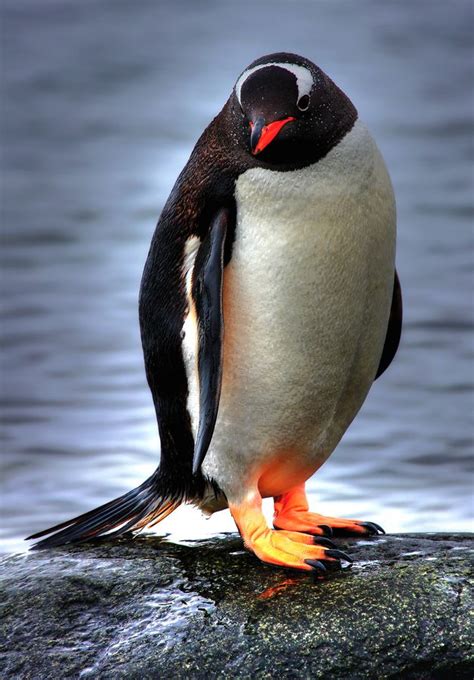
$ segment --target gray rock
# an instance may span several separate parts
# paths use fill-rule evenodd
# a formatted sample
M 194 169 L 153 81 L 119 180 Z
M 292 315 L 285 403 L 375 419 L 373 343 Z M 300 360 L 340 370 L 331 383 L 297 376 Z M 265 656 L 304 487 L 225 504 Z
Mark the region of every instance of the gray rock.
M 383 536 L 365 540 L 347 539 L 336 541 L 357 560 L 352 569 L 325 579 L 264 566 L 242 548 L 241 540 L 234 534 L 188 545 L 176 545 L 154 537 L 120 540 L 6 557 L 3 561 L 3 657 L 1 678 L 41 679 L 194 678 L 430 678 L 472 678 L 474 671 L 471 574 L 473 550 L 472 536 L 435 534 Z

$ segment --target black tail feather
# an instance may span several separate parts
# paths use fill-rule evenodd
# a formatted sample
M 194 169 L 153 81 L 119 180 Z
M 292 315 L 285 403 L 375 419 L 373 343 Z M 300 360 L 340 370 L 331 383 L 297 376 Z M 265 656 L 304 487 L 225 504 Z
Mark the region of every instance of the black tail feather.
M 26 540 L 41 538 L 47 536 L 35 544 L 33 548 L 50 548 L 65 544 L 85 542 L 104 535 L 111 536 L 120 535 L 132 530 L 141 528 L 152 522 L 157 523 L 166 517 L 184 501 L 184 495 L 172 495 L 160 478 L 158 469 L 154 474 L 139 486 L 123 495 L 93 510 L 42 531 L 29 536 Z

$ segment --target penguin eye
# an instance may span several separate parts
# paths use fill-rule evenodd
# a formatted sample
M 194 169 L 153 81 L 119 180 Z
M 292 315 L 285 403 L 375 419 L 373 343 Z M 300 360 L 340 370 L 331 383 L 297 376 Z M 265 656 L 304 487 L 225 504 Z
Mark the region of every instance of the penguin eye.
M 310 98 L 309 95 L 305 94 L 298 100 L 297 105 L 298 109 L 302 111 L 306 111 L 309 107 L 310 102 Z

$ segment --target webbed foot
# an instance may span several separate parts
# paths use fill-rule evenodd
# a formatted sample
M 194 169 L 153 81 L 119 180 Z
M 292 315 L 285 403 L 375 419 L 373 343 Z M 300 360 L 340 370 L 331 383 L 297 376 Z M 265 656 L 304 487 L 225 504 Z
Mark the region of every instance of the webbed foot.
M 315 572 L 320 575 L 333 570 L 342 568 L 343 562 L 352 563 L 351 558 L 343 552 L 337 549 L 329 539 L 293 531 L 281 531 L 271 530 L 267 525 L 261 510 L 261 496 L 256 492 L 243 502 L 238 504 L 229 503 L 229 507 L 247 548 L 253 552 L 261 560 L 266 563 L 279 566 Z
M 382 527 L 373 522 L 361 521 L 353 519 L 343 519 L 326 516 L 309 511 L 304 485 L 297 487 L 282 495 L 275 498 L 275 511 L 273 524 L 276 529 L 308 533 L 316 536 L 322 533 L 327 536 L 346 536 L 377 535 L 386 533 Z

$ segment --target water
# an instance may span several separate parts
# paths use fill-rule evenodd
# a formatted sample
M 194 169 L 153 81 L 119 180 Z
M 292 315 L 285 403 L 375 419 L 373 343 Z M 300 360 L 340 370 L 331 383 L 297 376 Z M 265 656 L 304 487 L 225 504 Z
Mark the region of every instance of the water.
M 154 469 L 158 458 L 158 440 L 150 396 L 145 381 L 138 328 L 137 299 L 140 276 L 157 216 L 197 137 L 225 101 L 239 72 L 258 55 L 283 49 L 304 54 L 322 66 L 351 97 L 379 143 L 394 181 L 399 213 L 398 265 L 405 302 L 404 336 L 396 361 L 374 386 L 362 410 L 332 458 L 310 483 L 313 505 L 326 514 L 373 519 L 392 531 L 472 529 L 473 338 L 472 215 L 472 15 L 470 2 L 277 2 L 166 2 L 122 0 L 4 0 L 3 7 L 2 180 L 2 322 L 3 344 L 2 544 L 5 551 L 21 549 L 24 535 L 102 503 L 138 484 Z M 221 512 L 206 524 L 195 511 L 184 511 L 166 521 L 165 529 L 190 538 L 233 525 Z

